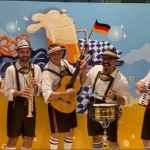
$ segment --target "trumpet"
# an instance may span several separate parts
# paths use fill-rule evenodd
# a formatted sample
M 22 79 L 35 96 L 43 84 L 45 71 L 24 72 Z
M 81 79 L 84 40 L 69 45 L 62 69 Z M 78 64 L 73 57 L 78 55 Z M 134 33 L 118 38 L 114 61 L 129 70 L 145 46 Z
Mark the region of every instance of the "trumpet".
M 27 117 L 33 117 L 33 114 L 32 113 L 34 109 L 34 108 L 33 104 L 34 106 L 33 100 L 34 88 L 32 84 L 31 83 L 31 78 L 33 77 L 32 68 L 30 64 L 29 71 L 27 81 L 27 85 L 29 89 L 30 87 L 30 94 L 28 98 L 28 112 Z

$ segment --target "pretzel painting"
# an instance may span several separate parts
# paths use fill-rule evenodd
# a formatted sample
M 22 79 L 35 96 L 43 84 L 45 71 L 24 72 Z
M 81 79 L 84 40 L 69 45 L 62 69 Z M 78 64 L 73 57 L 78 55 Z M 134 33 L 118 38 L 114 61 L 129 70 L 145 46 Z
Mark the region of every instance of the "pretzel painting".
M 16 36 L 15 40 L 18 44 L 19 41 L 24 39 L 25 40 L 29 42 L 30 42 L 30 38 L 28 34 L 24 33 L 19 36 Z
M 15 54 L 16 54 L 16 52 L 17 46 L 19 41 L 23 39 L 27 40 L 29 43 L 30 39 L 29 35 L 28 35 L 24 33 L 18 36 L 16 36 L 15 40 L 12 40 L 7 36 L 6 35 L 0 36 L 0 54 L 4 55 L 5 56 L 11 56 Z

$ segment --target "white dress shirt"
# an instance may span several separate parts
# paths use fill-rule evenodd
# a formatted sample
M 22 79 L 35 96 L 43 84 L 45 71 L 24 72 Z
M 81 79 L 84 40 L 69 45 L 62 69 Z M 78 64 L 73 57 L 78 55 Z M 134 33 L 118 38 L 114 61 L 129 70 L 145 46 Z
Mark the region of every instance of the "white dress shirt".
M 128 82 L 126 78 L 116 69 L 109 75 L 112 76 L 114 79 L 113 86 L 111 87 L 113 91 L 114 90 L 117 95 L 122 96 L 125 100 L 125 104 L 128 104 L 130 101 L 130 95 L 129 91 Z M 85 84 L 83 86 L 93 85 L 92 86 L 90 92 L 91 94 L 92 92 L 92 90 L 95 79 L 97 75 L 98 71 L 101 71 L 102 73 L 103 67 L 102 65 L 97 65 L 93 67 L 87 74 L 87 76 Z M 111 81 L 102 81 L 99 77 L 96 83 L 94 92 L 95 92 L 100 96 L 104 96 L 106 90 L 110 82 Z M 108 102 L 113 101 L 106 98 L 106 102 Z M 113 103 L 115 102 L 116 103 L 114 100 Z
M 43 71 L 42 80 L 42 92 L 44 99 L 45 103 L 49 103 L 49 101 L 48 100 L 52 92 L 59 88 L 59 84 L 61 79 L 60 78 L 60 77 L 53 73 L 48 71 Z M 68 70 L 69 68 L 69 70 L 73 75 L 73 73 L 75 69 L 72 65 L 71 66 L 67 60 L 63 60 L 65 61 L 65 64 L 62 60 L 61 62 L 61 66 L 57 66 L 54 64 L 49 60 L 49 61 L 45 67 L 46 68 L 48 68 L 55 71 L 56 72 L 60 74 L 61 72 L 61 71 L 65 70 L 65 65 Z M 67 63 L 67 67 L 66 65 Z
M 150 70 L 147 75 L 142 79 L 139 81 L 143 81 L 145 83 L 149 82 L 150 78 Z
M 13 95 L 14 91 L 15 91 L 19 90 L 17 88 L 16 77 L 16 73 L 14 65 L 9 66 L 6 70 L 5 75 L 5 80 L 4 93 L 6 97 L 7 97 L 9 101 L 13 101 Z M 40 95 L 41 89 L 42 74 L 41 71 L 40 67 L 38 65 L 34 64 L 34 73 L 35 77 L 34 77 L 38 85 L 38 90 L 36 94 L 36 96 Z M 22 90 L 26 88 L 27 87 L 26 80 L 28 76 L 28 74 L 23 74 L 19 72 L 18 73 L 20 85 L 20 90 Z M 16 63 L 16 66 L 17 70 L 18 70 L 23 67 L 19 64 L 18 60 Z M 33 69 L 33 64 L 32 67 Z

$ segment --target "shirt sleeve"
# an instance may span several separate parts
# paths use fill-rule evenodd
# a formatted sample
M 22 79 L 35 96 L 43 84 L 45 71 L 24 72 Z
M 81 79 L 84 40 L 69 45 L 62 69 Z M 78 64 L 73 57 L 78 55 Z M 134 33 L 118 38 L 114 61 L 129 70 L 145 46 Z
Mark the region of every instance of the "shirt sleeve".
M 92 82 L 94 81 L 97 74 L 98 70 L 95 69 L 95 67 L 91 68 L 90 70 L 86 75 L 86 80 L 84 84 L 83 85 L 83 86 L 87 86 L 92 85 L 93 87 L 92 83 L 93 84 Z M 96 71 L 95 72 L 95 70 L 96 70 Z
M 35 75 L 36 81 L 38 85 L 38 91 L 36 92 L 36 96 L 39 96 L 42 90 L 41 86 L 42 82 L 42 73 L 40 67 L 37 65 L 36 64 L 35 71 Z
M 147 75 L 142 79 L 139 81 L 144 81 L 142 82 L 146 83 L 147 79 L 150 78 L 150 70 Z
M 90 74 L 89 74 L 87 75 L 86 76 L 86 80 L 84 84 L 81 86 L 87 86 L 91 85 L 91 83 Z
M 4 93 L 6 97 L 7 97 L 9 101 L 13 101 L 13 94 L 15 90 L 13 80 L 13 70 L 12 72 L 11 68 L 7 68 L 6 72 L 5 73 L 5 80 Z
M 53 91 L 52 88 L 52 83 L 53 85 L 52 81 L 53 83 L 52 77 L 51 77 L 49 72 L 47 71 L 43 71 L 42 76 L 42 92 L 44 100 L 44 101 L 46 104 L 49 103 L 49 100 L 48 100 L 50 96 Z
M 122 78 L 124 79 L 120 79 L 117 90 L 117 95 L 118 95 L 123 97 L 125 101 L 125 105 L 129 104 L 130 102 L 130 94 L 129 90 L 128 81 L 127 82 L 126 78 Z

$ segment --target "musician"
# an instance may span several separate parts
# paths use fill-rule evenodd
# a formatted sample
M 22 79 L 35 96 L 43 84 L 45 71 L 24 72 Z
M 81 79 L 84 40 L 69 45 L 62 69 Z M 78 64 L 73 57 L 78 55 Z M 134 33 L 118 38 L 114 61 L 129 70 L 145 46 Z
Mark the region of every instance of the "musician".
M 64 149 L 71 149 L 73 140 L 74 130 L 74 129 L 77 125 L 76 110 L 70 113 L 66 113 L 60 112 L 60 111 L 53 108 L 49 103 L 52 101 L 67 95 L 72 95 L 74 94 L 76 89 L 70 87 L 64 91 L 57 92 L 56 90 L 60 87 L 61 80 L 64 76 L 68 75 L 72 76 L 73 72 L 74 74 L 75 68 L 71 65 L 70 65 L 68 61 L 64 59 L 62 59 L 63 53 L 65 49 L 57 44 L 53 44 L 48 47 L 48 51 L 49 61 L 45 67 L 44 72 L 43 70 L 42 85 L 42 91 L 45 103 L 48 104 L 49 118 L 51 131 L 50 144 L 50 149 L 58 149 L 58 141 L 61 133 L 65 133 L 64 142 Z M 83 77 L 85 80 L 87 66 L 85 61 L 84 60 L 80 60 L 80 65 L 81 63 L 79 75 L 80 75 L 80 80 L 81 84 L 84 83 Z M 67 86 L 67 83 L 70 81 L 66 81 L 66 84 Z M 65 85 L 61 85 L 64 86 L 65 86 Z
M 35 104 L 34 99 L 32 103 L 33 108 L 32 113 L 33 117 L 28 117 L 28 115 L 29 103 L 32 97 L 34 98 L 35 95 L 39 95 L 41 91 L 41 86 L 42 76 L 40 67 L 38 65 L 30 63 L 30 58 L 32 50 L 32 48 L 29 42 L 25 40 L 22 40 L 18 43 L 17 54 L 19 58 L 17 62 L 7 68 L 5 76 L 5 84 L 4 88 L 5 96 L 7 96 L 8 101 L 7 120 L 7 132 L 8 140 L 6 149 L 16 150 L 16 144 L 20 135 L 22 135 L 23 139 L 22 149 L 31 149 L 32 145 L 33 137 L 35 137 L 35 124 L 36 119 Z M 32 73 L 32 77 L 29 77 L 30 73 Z M 33 90 L 35 92 L 30 92 Z
M 130 96 L 127 79 L 121 73 L 116 67 L 116 63 L 119 58 L 116 51 L 111 49 L 106 49 L 102 55 L 101 53 L 102 65 L 97 65 L 92 68 L 87 74 L 86 77 L 86 81 L 84 85 L 89 86 L 87 85 L 91 85 L 91 91 L 92 95 L 94 92 L 98 98 L 91 96 L 90 101 L 90 103 L 94 103 L 94 99 L 96 104 L 97 103 L 114 103 L 120 105 L 124 105 L 128 104 L 130 100 Z M 102 137 L 104 129 L 100 123 L 90 118 L 89 113 L 88 116 L 87 121 L 88 135 L 92 137 L 93 141 L 92 145 L 92 149 L 97 149 L 102 150 L 103 145 L 102 141 Z M 115 119 L 117 120 L 111 122 L 107 128 L 107 134 L 108 138 L 107 139 L 109 142 L 109 146 L 111 150 L 119 150 L 119 144 L 117 138 L 118 123 L 118 119 Z
M 150 115 L 150 107 L 147 107 L 147 105 L 145 111 L 144 116 L 142 129 L 141 136 L 142 141 L 143 139 L 144 150 L 150 150 L 150 119 L 149 121 Z M 150 73 L 149 71 L 147 75 L 148 76 L 146 76 L 142 79 L 136 83 L 137 90 L 141 93 L 142 93 L 146 92 L 147 88 L 149 91 L 149 87 L 147 87 L 146 82 L 149 81 Z M 149 102 L 149 99 L 148 100 Z

